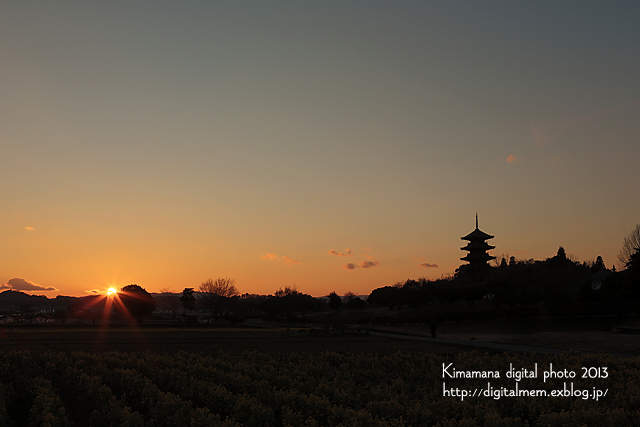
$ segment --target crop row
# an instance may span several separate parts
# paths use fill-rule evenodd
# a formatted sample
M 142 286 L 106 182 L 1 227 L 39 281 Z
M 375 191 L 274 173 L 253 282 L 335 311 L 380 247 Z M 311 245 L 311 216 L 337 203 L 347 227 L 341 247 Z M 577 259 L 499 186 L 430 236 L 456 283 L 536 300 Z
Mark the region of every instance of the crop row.
M 281 426 L 323 425 L 334 426 L 407 426 L 422 425 L 459 426 L 640 425 L 640 359 L 614 359 L 608 356 L 586 356 L 570 353 L 557 356 L 465 353 L 450 356 L 410 353 L 390 355 L 321 353 L 268 354 L 255 352 L 210 355 L 182 352 L 171 355 L 147 353 L 48 353 L 0 352 L 0 426 Z M 574 379 L 554 378 L 544 383 L 541 377 L 518 380 L 519 389 L 556 390 L 571 380 L 576 388 L 607 390 L 607 395 L 598 400 L 572 397 L 472 397 L 464 399 L 443 395 L 443 384 L 468 390 L 486 387 L 487 379 L 443 378 L 443 363 L 461 371 L 500 371 L 501 379 L 490 379 L 493 388 L 515 387 L 515 380 L 504 375 L 510 369 L 532 368 L 536 362 L 541 370 L 551 365 L 577 373 Z M 583 367 L 606 368 L 606 378 L 582 378 Z

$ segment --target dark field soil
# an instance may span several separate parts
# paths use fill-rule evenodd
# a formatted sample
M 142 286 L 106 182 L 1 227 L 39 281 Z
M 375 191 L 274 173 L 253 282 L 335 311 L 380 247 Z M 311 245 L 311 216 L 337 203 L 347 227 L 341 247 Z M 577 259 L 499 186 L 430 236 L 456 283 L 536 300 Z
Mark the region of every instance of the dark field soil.
M 529 346 L 548 347 L 571 351 L 595 353 L 606 353 L 624 357 L 636 356 L 640 355 L 640 333 L 621 333 L 620 329 L 640 332 L 640 319 L 636 318 L 594 317 L 595 318 L 538 319 L 520 320 L 516 319 L 479 322 L 464 322 L 438 325 L 438 337 L 463 341 L 487 342 Z M 428 336 L 430 334 L 428 326 L 382 326 L 377 329 L 407 334 Z
M 397 352 L 426 352 L 438 354 L 448 354 L 472 350 L 468 347 L 435 341 L 415 341 L 380 337 L 348 330 L 341 332 L 318 329 L 309 332 L 313 325 L 261 324 L 268 327 L 253 327 L 249 324 L 224 324 L 146 323 L 131 325 L 119 322 L 106 325 L 76 324 L 0 325 L 0 351 L 23 350 L 40 352 L 45 350 L 99 352 L 118 351 L 125 352 L 144 351 L 172 353 L 182 350 L 209 353 L 222 351 L 234 353 L 248 351 L 271 352 L 323 352 L 391 354 Z M 640 334 L 619 333 L 620 327 L 640 331 L 640 319 L 593 318 L 589 319 L 563 319 L 499 320 L 484 322 L 467 322 L 438 325 L 438 337 L 452 340 L 512 344 L 611 354 L 624 357 L 640 355 Z M 375 329 L 404 334 L 430 336 L 429 326 L 404 326 L 376 325 Z
M 0 351 L 22 350 L 39 352 L 48 350 L 69 352 L 74 351 L 99 352 L 116 351 L 125 352 L 144 351 L 174 353 L 180 350 L 198 352 L 240 352 L 249 351 L 272 352 L 317 352 L 332 351 L 344 353 L 369 353 L 390 354 L 398 351 L 407 352 L 427 352 L 439 354 L 455 353 L 458 349 L 452 346 L 423 342 L 403 341 L 370 336 L 364 333 L 350 332 L 325 336 L 313 336 L 296 329 L 261 329 L 230 325 L 198 325 L 188 326 L 184 324 L 147 325 L 143 324 L 132 326 L 119 324 L 103 327 L 96 325 L 21 325 L 0 327 Z

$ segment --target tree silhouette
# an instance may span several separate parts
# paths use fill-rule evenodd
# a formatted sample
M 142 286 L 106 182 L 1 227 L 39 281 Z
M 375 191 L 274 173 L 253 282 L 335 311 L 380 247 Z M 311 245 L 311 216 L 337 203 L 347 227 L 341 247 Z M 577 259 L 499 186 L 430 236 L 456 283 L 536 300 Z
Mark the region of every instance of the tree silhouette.
M 340 296 L 335 292 L 333 292 L 329 294 L 329 305 L 332 310 L 336 310 L 339 309 L 342 304 L 342 300 Z
M 351 308 L 361 308 L 365 305 L 365 301 L 359 298 L 354 292 L 350 291 L 347 291 L 344 296 L 346 300 L 346 307 Z
M 295 313 L 303 313 L 317 310 L 320 306 L 320 302 L 310 295 L 299 293 L 295 287 L 286 287 L 275 292 L 275 296 L 270 297 L 261 304 L 261 308 L 266 312 L 273 315 L 283 315 L 288 317 L 293 315 Z
M 211 278 L 204 282 L 198 287 L 201 294 L 201 299 L 203 303 L 210 311 L 212 315 L 220 312 L 225 301 L 232 297 L 240 294 L 235 286 L 235 280 L 228 278 L 219 278 L 214 281 Z
M 195 303 L 196 299 L 194 295 L 194 288 L 185 288 L 183 291 L 181 298 L 180 296 L 180 301 L 182 305 L 184 310 L 184 314 L 195 309 Z
M 275 296 L 279 298 L 285 297 L 294 294 L 298 294 L 298 292 L 296 287 L 295 285 L 291 287 L 287 286 L 286 286 L 284 290 L 280 288 L 275 292 Z
M 118 294 L 118 296 L 126 309 L 129 315 L 138 320 L 151 315 L 156 307 L 156 303 L 153 297 L 143 288 L 136 284 L 132 284 L 122 288 Z
M 387 307 L 392 309 L 396 303 L 396 301 L 400 294 L 400 289 L 396 286 L 386 286 L 380 288 L 374 289 L 370 294 L 367 300 L 370 304 L 379 304 Z
M 625 265 L 626 269 L 633 275 L 637 276 L 640 275 L 640 245 L 634 249 L 636 250 L 629 257 L 629 259 Z
M 632 255 L 637 252 L 637 248 L 640 248 L 640 223 L 635 228 L 624 240 L 623 245 L 618 255 L 619 265 L 622 268 L 628 268 L 627 265 L 631 260 Z
M 602 256 L 597 256 L 596 260 L 591 269 L 595 272 L 600 270 L 605 269 L 604 260 L 603 262 Z

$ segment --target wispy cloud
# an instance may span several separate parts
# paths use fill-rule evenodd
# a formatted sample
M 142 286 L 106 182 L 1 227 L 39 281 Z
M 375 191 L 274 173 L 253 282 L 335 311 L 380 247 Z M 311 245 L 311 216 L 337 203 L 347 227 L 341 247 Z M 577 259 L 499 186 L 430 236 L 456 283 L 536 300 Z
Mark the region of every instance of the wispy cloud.
M 512 163 L 518 163 L 522 161 L 522 158 L 518 156 L 512 154 L 507 157 L 506 162 L 511 164 Z
M 327 252 L 328 254 L 338 256 L 344 257 L 345 256 L 350 256 L 354 254 L 354 252 L 348 248 L 347 249 L 346 247 L 345 252 L 338 252 L 332 249 Z
M 375 267 L 380 265 L 380 262 L 378 261 L 371 261 L 365 260 L 361 262 L 359 266 L 362 268 L 368 268 Z
M 419 258 L 414 258 L 412 259 L 417 260 L 420 262 L 419 267 L 424 268 L 439 268 L 437 264 L 427 263 L 423 257 L 417 257 Z
M 352 263 L 347 263 L 342 266 L 343 269 L 349 270 L 353 270 L 357 268 L 362 268 L 366 269 L 374 267 L 380 266 L 380 262 L 378 261 L 364 260 L 358 264 Z
M 93 295 L 98 294 L 104 293 L 105 292 L 98 289 L 92 289 L 90 290 L 85 290 L 85 293 L 88 293 Z
M 421 263 L 420 262 L 419 267 L 426 268 L 438 268 L 438 265 L 436 264 L 425 263 L 427 262 L 423 263 Z
M 553 157 L 549 159 L 549 164 L 553 166 L 554 166 L 558 163 L 560 159 L 556 157 Z
M 274 253 L 269 253 L 263 252 L 259 257 L 261 258 L 260 259 L 272 261 L 280 262 L 288 266 L 292 265 L 301 264 L 303 263 L 286 256 L 281 257 L 279 257 Z
M 275 253 L 267 253 L 265 252 L 260 255 L 260 259 L 267 260 L 278 260 L 278 258 Z
M 281 261 L 286 265 L 302 264 L 301 262 L 294 260 L 286 256 L 283 256 Z
M 34 229 L 33 227 L 27 226 L 24 228 L 29 231 L 33 231 Z
M 0 290 L 5 289 L 10 289 L 20 291 L 57 291 L 58 289 L 51 287 L 45 287 L 30 281 L 20 278 L 12 278 L 4 284 L 0 285 Z

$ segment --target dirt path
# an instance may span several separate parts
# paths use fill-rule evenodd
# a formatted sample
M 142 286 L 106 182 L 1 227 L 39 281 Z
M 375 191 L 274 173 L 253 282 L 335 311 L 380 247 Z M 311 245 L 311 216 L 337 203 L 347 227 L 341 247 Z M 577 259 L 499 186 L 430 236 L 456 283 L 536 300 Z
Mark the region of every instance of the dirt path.
M 604 353 L 613 354 L 625 357 L 640 356 L 640 335 L 628 334 L 623 334 L 615 332 L 587 331 L 559 331 L 557 332 L 538 332 L 525 334 L 503 333 L 478 333 L 468 332 L 458 333 L 454 332 L 438 334 L 438 338 L 445 342 L 474 343 L 486 343 L 536 347 L 596 353 Z M 377 328 L 385 331 L 422 336 L 429 336 L 428 328 L 418 326 L 390 327 Z

